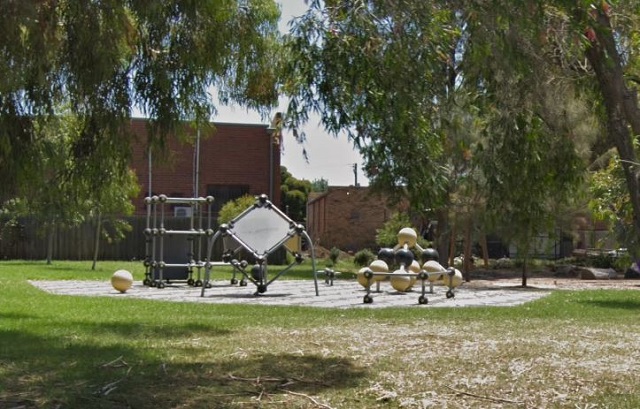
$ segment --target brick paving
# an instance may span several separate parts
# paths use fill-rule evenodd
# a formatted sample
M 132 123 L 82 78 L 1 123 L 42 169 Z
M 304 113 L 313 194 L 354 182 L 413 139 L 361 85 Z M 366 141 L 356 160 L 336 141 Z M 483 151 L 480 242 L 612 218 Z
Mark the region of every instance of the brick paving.
M 205 296 L 201 298 L 201 288 L 188 286 L 182 283 L 170 284 L 162 289 L 146 287 L 137 281 L 125 294 L 114 290 L 109 281 L 93 281 L 65 280 L 63 281 L 29 281 L 36 287 L 51 294 L 78 296 L 95 296 L 144 299 L 173 302 L 188 302 L 212 304 L 239 304 L 256 305 L 299 306 L 342 309 L 353 308 L 411 307 L 418 308 L 451 307 L 500 306 L 514 306 L 539 299 L 549 294 L 551 289 L 485 288 L 475 288 L 462 286 L 455 290 L 455 297 L 447 299 L 445 295 L 447 287 L 435 286 L 433 294 L 427 293 L 428 304 L 420 305 L 417 300 L 421 293 L 419 285 L 414 291 L 402 293 L 396 291 L 386 282 L 381 283 L 379 292 L 372 292 L 373 304 L 363 304 L 364 290 L 355 280 L 335 280 L 333 286 L 327 285 L 323 279 L 319 281 L 319 296 L 315 295 L 314 281 L 298 280 L 277 280 L 270 284 L 265 294 L 255 295 L 255 286 L 250 283 L 245 287 L 230 285 L 228 281 L 214 281 L 211 288 L 205 290 Z

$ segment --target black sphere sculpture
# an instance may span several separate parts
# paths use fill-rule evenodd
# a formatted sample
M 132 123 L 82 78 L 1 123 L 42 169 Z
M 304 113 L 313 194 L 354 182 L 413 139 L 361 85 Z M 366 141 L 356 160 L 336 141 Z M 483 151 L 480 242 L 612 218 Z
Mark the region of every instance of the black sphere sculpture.
M 397 263 L 403 265 L 407 267 L 412 264 L 412 263 L 414 259 L 414 255 L 412 251 L 410 249 L 406 248 L 401 248 L 395 251 L 395 259 Z
M 377 255 L 380 260 L 384 261 L 388 264 L 392 264 L 395 258 L 394 248 L 380 248 Z
M 423 262 L 430 261 L 430 260 L 439 261 L 439 254 L 436 249 L 431 248 L 427 248 L 422 251 L 421 257 Z

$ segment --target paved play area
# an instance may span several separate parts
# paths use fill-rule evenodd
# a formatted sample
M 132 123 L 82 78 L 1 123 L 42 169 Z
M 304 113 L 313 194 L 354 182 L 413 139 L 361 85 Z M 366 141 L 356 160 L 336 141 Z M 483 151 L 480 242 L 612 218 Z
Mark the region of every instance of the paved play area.
M 137 281 L 125 294 L 115 290 L 108 281 L 89 281 L 68 280 L 64 281 L 29 281 L 36 287 L 51 294 L 79 296 L 97 296 L 121 298 L 133 298 L 172 302 L 188 302 L 214 304 L 234 304 L 317 307 L 326 308 L 374 308 L 397 307 L 429 308 L 440 307 L 513 306 L 536 300 L 549 294 L 551 289 L 485 288 L 475 288 L 462 286 L 455 290 L 455 298 L 445 298 L 446 287 L 435 286 L 433 294 L 427 293 L 428 305 L 419 305 L 420 286 L 415 291 L 400 293 L 392 289 L 388 283 L 381 283 L 380 292 L 372 292 L 373 304 L 363 304 L 365 291 L 356 281 L 346 280 L 335 280 L 332 286 L 325 284 L 324 280 L 319 280 L 319 296 L 315 295 L 313 281 L 299 280 L 277 280 L 270 285 L 267 292 L 261 295 L 255 295 L 255 286 L 240 287 L 236 285 L 230 285 L 228 281 L 212 281 L 212 288 L 206 290 L 205 296 L 201 298 L 201 288 L 192 287 L 181 283 L 171 284 L 162 289 L 148 287 Z

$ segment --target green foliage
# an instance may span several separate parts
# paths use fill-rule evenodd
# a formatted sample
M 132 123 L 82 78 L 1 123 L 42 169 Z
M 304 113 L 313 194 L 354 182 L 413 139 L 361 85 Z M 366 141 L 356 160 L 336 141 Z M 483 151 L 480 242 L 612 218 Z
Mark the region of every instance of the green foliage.
M 354 257 L 353 261 L 355 265 L 361 267 L 368 266 L 371 262 L 375 260 L 376 256 L 370 249 L 365 249 L 358 251 L 354 256 Z
M 281 169 L 282 208 L 292 220 L 302 223 L 306 222 L 306 207 L 308 196 L 312 189 L 311 181 L 296 179 L 284 166 Z
M 434 207 L 444 202 L 447 169 L 443 165 L 444 135 L 439 127 L 438 105 L 453 88 L 450 79 L 455 73 L 447 68 L 448 50 L 455 50 L 462 33 L 453 12 L 433 3 L 399 2 L 369 2 L 366 7 L 353 7 L 343 4 L 325 8 L 321 2 L 312 1 L 308 12 L 295 20 L 286 42 L 289 63 L 283 68 L 287 80 L 283 91 L 292 98 L 286 115 L 294 126 L 306 121 L 310 112 L 318 114 L 325 129 L 332 134 L 344 133 L 363 154 L 366 164 L 365 169 L 374 187 L 382 189 L 395 199 L 410 198 L 412 205 Z M 304 134 L 298 134 L 299 140 L 304 140 Z
M 255 197 L 251 195 L 245 195 L 233 200 L 229 201 L 222 206 L 219 212 L 217 221 L 219 225 L 220 224 L 227 223 L 232 220 L 246 210 L 254 205 L 256 201 Z
M 32 162 L 39 170 L 30 176 L 30 183 L 21 186 L 14 191 L 14 197 L 4 203 L 4 213 L 14 218 L 21 217 L 35 218 L 43 228 L 43 233 L 51 232 L 53 228 L 66 228 L 76 226 L 89 218 L 96 218 L 110 228 L 102 230 L 103 237 L 109 241 L 120 239 L 132 227 L 121 218 L 132 213 L 134 208 L 131 200 L 138 195 L 139 188 L 135 173 L 126 167 L 122 170 L 118 165 L 114 169 L 110 165 L 123 159 L 104 160 L 113 153 L 109 144 L 99 144 L 82 160 L 78 160 L 74 153 L 87 135 L 88 130 L 91 126 L 87 118 L 75 116 L 65 110 L 64 114 L 41 121 L 38 125 L 38 132 L 42 134 L 42 138 L 34 143 L 41 143 L 42 151 L 32 158 Z
M 384 192 L 395 200 L 408 199 L 411 209 L 421 212 L 428 209 L 439 216 L 443 228 L 438 234 L 448 234 L 446 212 L 456 215 L 460 224 L 470 219 L 503 228 L 525 253 L 533 234 L 548 230 L 558 209 L 569 201 L 584 173 L 583 160 L 598 127 L 591 103 L 592 90 L 583 88 L 548 55 L 555 55 L 552 42 L 542 43 L 540 39 L 550 35 L 548 24 L 555 23 L 557 4 L 546 9 L 547 2 L 531 2 L 523 14 L 521 3 L 502 1 L 490 9 L 476 3 L 428 2 L 368 2 L 367 7 L 351 8 L 340 3 L 326 8 L 322 2 L 313 1 L 308 13 L 295 20 L 285 44 L 292 62 L 284 68 L 288 81 L 284 91 L 292 97 L 287 116 L 294 125 L 307 121 L 309 112 L 317 112 L 326 130 L 334 134 L 345 133 L 365 157 L 365 166 L 372 189 Z M 565 48 L 573 53 L 562 57 L 585 56 L 574 46 Z M 567 40 L 562 46 L 573 44 Z
M 286 42 L 289 63 L 283 68 L 287 79 L 283 91 L 292 98 L 287 115 L 293 127 L 307 120 L 311 112 L 318 114 L 326 131 L 335 134 L 345 133 L 364 156 L 372 188 L 380 190 L 399 200 L 407 197 L 413 210 L 431 209 L 439 215 L 459 203 L 481 211 L 488 205 L 486 218 L 464 211 L 476 220 L 491 222 L 494 229 L 509 235 L 522 253 L 526 253 L 535 234 L 555 227 L 557 217 L 572 201 L 585 177 L 585 161 L 596 138 L 599 152 L 615 147 L 622 156 L 626 186 L 635 214 L 640 210 L 640 188 L 632 163 L 638 162 L 631 142 L 640 132 L 638 99 L 623 96 L 636 94 L 638 73 L 638 2 L 626 1 L 607 3 L 552 1 L 515 2 L 497 1 L 489 7 L 480 2 L 367 2 L 365 7 L 351 7 L 345 3 L 312 1 L 308 12 L 295 20 Z M 634 215 L 631 230 L 636 237 L 640 237 L 640 215 Z
M 316 179 L 311 182 L 311 191 L 314 192 L 323 192 L 327 191 L 329 186 L 328 184 L 328 180 L 323 178 L 319 178 L 321 179 Z
M 329 254 L 329 258 L 331 263 L 331 265 L 335 266 L 337 264 L 339 256 L 340 256 L 340 250 L 336 247 L 332 247 L 330 250 Z
M 399 212 L 398 213 L 394 213 L 388 221 L 384 223 L 383 227 L 376 231 L 376 243 L 381 247 L 390 247 L 392 248 L 398 244 L 398 240 L 397 236 L 399 231 L 403 228 L 408 227 L 414 228 L 407 212 Z
M 609 254 L 604 253 L 588 257 L 588 264 L 593 267 L 598 268 L 615 268 L 615 258 Z
M 10 198 L 18 187 L 28 184 L 33 173 L 38 173 L 38 158 L 45 148 L 39 126 L 42 121 L 59 113 L 59 107 L 66 106 L 85 123 L 82 137 L 74 145 L 71 153 L 76 162 L 93 166 L 98 158 L 93 155 L 97 148 L 103 152 L 100 161 L 118 173 L 126 169 L 130 138 L 123 130 L 135 108 L 153 120 L 148 139 L 152 145 L 162 148 L 167 133 L 180 133 L 180 121 L 206 122 L 216 111 L 210 88 L 216 88 L 223 103 L 235 102 L 267 114 L 268 108 L 277 102 L 275 85 L 278 80 L 277 55 L 279 36 L 277 25 L 280 13 L 275 0 L 227 1 L 210 0 L 188 1 L 102 1 L 42 2 L 26 0 L 18 2 L 0 2 L 0 47 L 3 56 L 0 71 L 0 201 Z
M 605 166 L 591 173 L 589 180 L 589 191 L 590 195 L 589 208 L 596 219 L 604 221 L 610 226 L 615 237 L 622 246 L 629 249 L 633 252 L 639 250 L 639 242 L 633 227 L 633 211 L 629 193 L 626 186 L 624 172 L 618 155 L 613 155 Z

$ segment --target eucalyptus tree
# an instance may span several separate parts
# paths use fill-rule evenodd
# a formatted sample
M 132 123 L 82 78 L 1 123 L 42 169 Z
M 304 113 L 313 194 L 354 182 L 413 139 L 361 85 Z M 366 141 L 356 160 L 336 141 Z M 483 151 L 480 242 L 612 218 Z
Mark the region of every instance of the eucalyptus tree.
M 569 19 L 574 23 L 574 27 L 581 29 L 587 41 L 584 44 L 584 53 L 591 69 L 590 76 L 594 80 L 596 93 L 604 111 L 602 117 L 603 126 L 606 130 L 607 142 L 615 148 L 618 154 L 626 185 L 632 217 L 628 219 L 633 227 L 634 237 L 629 243 L 636 243 L 632 250 L 636 259 L 640 254 L 640 249 L 637 245 L 640 240 L 640 186 L 638 164 L 636 147 L 640 133 L 640 109 L 638 105 L 638 93 L 640 69 L 640 41 L 637 34 L 640 27 L 640 4 L 635 1 L 617 1 L 614 9 L 608 2 L 604 1 L 598 4 L 593 4 L 589 7 L 579 7 L 564 4 Z
M 466 53 L 467 68 L 465 81 L 470 85 L 478 88 L 483 126 L 483 136 L 477 145 L 476 154 L 486 182 L 487 215 L 504 238 L 509 239 L 516 245 L 519 256 L 524 257 L 522 281 L 524 287 L 527 283 L 527 259 L 536 236 L 554 230 L 559 206 L 572 202 L 584 178 L 590 145 L 597 135 L 597 122 L 587 100 L 591 94 L 584 91 L 577 82 L 578 77 L 557 63 L 553 57 L 554 46 L 548 42 L 544 34 L 558 27 L 548 22 L 548 7 L 541 3 L 506 2 L 478 3 L 472 11 L 465 14 L 470 41 Z
M 31 165 L 34 170 L 29 183 L 21 186 L 18 194 L 3 204 L 3 213 L 10 218 L 10 223 L 28 218 L 36 223 L 42 236 L 46 238 L 47 248 L 46 256 L 47 262 L 51 263 L 53 256 L 53 237 L 58 230 L 77 226 L 92 219 L 97 219 L 95 247 L 95 254 L 97 254 L 102 224 L 109 223 L 114 227 L 106 237 L 109 240 L 117 237 L 130 227 L 121 218 L 132 213 L 133 207 L 131 200 L 137 195 L 138 185 L 134 173 L 128 169 L 112 165 L 115 160 L 107 161 L 103 160 L 91 165 L 84 161 L 74 160 L 74 144 L 84 134 L 87 124 L 82 119 L 61 111 L 61 115 L 51 117 L 46 121 L 39 121 L 36 129 L 42 148 L 38 155 L 31 158 Z M 96 157 L 102 156 L 101 146 L 97 146 Z
M 334 134 L 345 133 L 364 155 L 371 184 L 397 198 L 407 197 L 415 210 L 433 209 L 437 215 L 439 232 L 446 232 L 453 197 L 473 196 L 476 207 L 467 203 L 466 208 L 488 206 L 495 222 L 510 226 L 524 252 L 528 251 L 528 240 L 545 227 L 552 214 L 548 205 L 549 198 L 560 200 L 567 198 L 572 186 L 579 182 L 579 157 L 569 139 L 562 139 L 560 134 L 575 131 L 575 120 L 561 129 L 562 119 L 549 115 L 549 102 L 568 103 L 574 99 L 568 95 L 555 101 L 547 94 L 564 86 L 564 81 L 552 81 L 554 73 L 550 64 L 541 64 L 540 48 L 535 36 L 541 27 L 523 11 L 523 2 L 403 1 L 311 1 L 309 12 L 294 22 L 288 42 L 290 61 L 286 69 L 289 82 L 284 89 L 292 97 L 288 117 L 294 123 L 305 121 L 309 111 L 318 113 L 325 128 Z M 442 255 L 447 255 L 447 242 L 441 238 L 438 247 Z
M 571 152 L 579 155 L 586 140 L 596 138 L 594 155 L 601 153 L 612 147 L 617 151 L 628 194 L 632 217 L 627 218 L 636 237 L 628 243 L 637 243 L 640 236 L 640 199 L 635 145 L 640 131 L 637 91 L 638 81 L 638 30 L 640 5 L 634 1 L 618 1 L 613 8 L 608 2 L 560 1 L 518 1 L 476 2 L 476 13 L 471 16 L 478 21 L 469 25 L 471 38 L 484 37 L 491 40 L 485 43 L 471 42 L 472 53 L 477 53 L 476 59 L 487 63 L 477 66 L 481 71 L 482 85 L 494 89 L 489 95 L 498 96 L 497 112 L 509 114 L 495 124 L 488 146 L 500 155 L 488 155 L 490 167 L 486 174 L 503 177 L 489 179 L 492 194 L 501 192 L 500 201 L 492 201 L 504 215 L 517 208 L 528 211 L 519 214 L 525 218 L 512 217 L 518 226 L 526 226 L 536 222 L 529 217 L 540 220 L 542 202 L 532 202 L 529 197 L 540 197 L 528 181 L 547 180 L 547 186 L 538 185 L 555 199 L 565 197 L 572 178 L 577 176 L 575 169 L 583 165 Z M 494 160 L 509 157 L 523 164 L 498 173 L 500 162 Z M 523 181 L 510 179 L 517 174 L 528 175 L 526 185 L 531 191 L 530 196 L 514 187 Z M 540 172 L 539 165 L 547 159 L 563 164 Z M 513 107 L 529 105 L 530 109 L 514 112 Z M 526 240 L 518 240 L 523 247 L 528 247 Z M 501 142 L 500 137 L 510 137 Z
M 12 197 L 37 173 L 32 160 L 46 148 L 43 136 L 37 132 L 39 124 L 58 114 L 57 107 L 66 106 L 86 123 L 83 135 L 72 143 L 73 159 L 82 165 L 82 170 L 107 164 L 122 173 L 128 162 L 130 136 L 125 130 L 133 110 L 137 109 L 152 120 L 149 145 L 162 147 L 166 134 L 180 132 L 179 121 L 206 121 L 217 111 L 210 87 L 216 88 L 223 103 L 235 102 L 248 107 L 264 109 L 277 101 L 275 86 L 277 71 L 274 55 L 278 42 L 277 24 L 280 12 L 274 0 L 190 1 L 164 0 L 65 0 L 59 1 L 7 0 L 0 2 L 0 200 Z M 97 183 L 109 174 L 102 174 Z
M 448 136 L 442 122 L 442 109 L 454 97 L 458 83 L 458 53 L 463 39 L 462 24 L 455 10 L 443 6 L 446 2 L 384 1 L 326 1 L 312 0 L 308 12 L 293 22 L 290 34 L 285 40 L 288 63 L 284 67 L 284 91 L 290 98 L 287 120 L 291 127 L 308 120 L 310 112 L 318 114 L 325 129 L 336 135 L 344 133 L 363 154 L 366 172 L 372 189 L 386 191 L 390 197 L 399 200 L 408 197 L 413 208 L 421 212 L 428 208 L 438 210 L 439 231 L 447 231 L 446 207 L 449 189 Z M 447 240 L 441 240 L 441 254 L 446 258 Z M 305 135 L 298 135 L 304 141 Z

